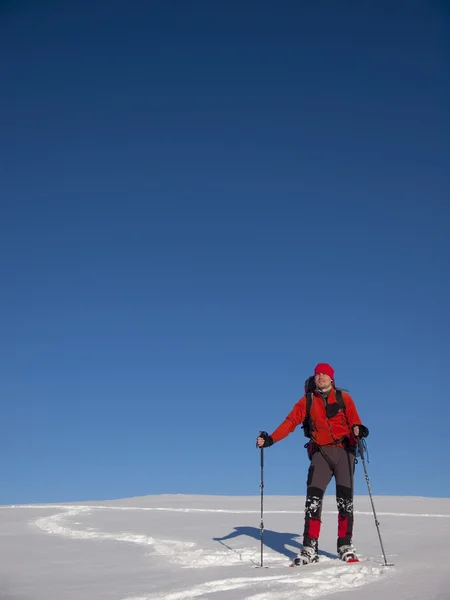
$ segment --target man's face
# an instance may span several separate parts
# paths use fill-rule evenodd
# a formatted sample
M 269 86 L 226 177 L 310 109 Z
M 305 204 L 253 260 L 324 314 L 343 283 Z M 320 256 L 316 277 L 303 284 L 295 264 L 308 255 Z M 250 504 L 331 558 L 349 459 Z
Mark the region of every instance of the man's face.
M 324 391 L 328 391 L 332 386 L 332 380 L 330 376 L 326 374 L 322 373 L 317 373 L 319 374 L 315 375 L 315 380 L 316 386 L 319 390 Z

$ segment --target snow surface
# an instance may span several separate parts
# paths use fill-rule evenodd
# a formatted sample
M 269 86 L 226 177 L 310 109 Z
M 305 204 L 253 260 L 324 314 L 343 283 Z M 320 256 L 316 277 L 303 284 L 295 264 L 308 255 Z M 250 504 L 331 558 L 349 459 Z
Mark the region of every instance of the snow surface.
M 325 497 L 319 564 L 289 569 L 290 562 L 301 547 L 304 497 L 286 497 L 266 496 L 264 500 L 264 567 L 260 569 L 260 497 L 237 497 L 160 495 L 114 501 L 65 504 L 0 506 L 0 600 L 243 600 L 312 600 L 333 594 L 334 600 L 353 598 L 393 600 L 450 600 L 450 499 L 395 497 L 375 497 L 374 500 L 387 559 L 396 566 L 385 567 L 369 498 L 361 495 L 355 498 L 355 523 L 354 542 L 362 560 L 356 564 L 342 564 L 336 557 L 337 515 L 333 496 Z

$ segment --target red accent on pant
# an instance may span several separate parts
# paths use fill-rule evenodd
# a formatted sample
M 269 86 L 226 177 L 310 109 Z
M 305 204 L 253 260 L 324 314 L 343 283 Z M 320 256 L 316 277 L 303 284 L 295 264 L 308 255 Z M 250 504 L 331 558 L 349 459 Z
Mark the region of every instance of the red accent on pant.
M 310 518 L 308 525 L 308 529 L 307 534 L 310 537 L 315 539 L 319 539 L 321 524 L 321 520 L 319 519 Z
M 348 517 L 347 515 L 339 514 L 338 517 L 338 538 L 345 538 L 348 532 Z

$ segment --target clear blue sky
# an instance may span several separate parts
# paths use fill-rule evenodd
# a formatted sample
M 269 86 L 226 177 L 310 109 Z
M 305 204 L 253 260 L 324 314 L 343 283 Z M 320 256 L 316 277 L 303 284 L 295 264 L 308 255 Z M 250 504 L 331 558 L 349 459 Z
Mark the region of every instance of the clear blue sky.
M 0 12 L 0 280 L 1 503 L 74 501 L 164 493 L 259 495 L 259 454 L 254 445 L 259 429 L 274 430 L 302 394 L 303 383 L 318 361 L 332 363 L 338 384 L 350 389 L 365 424 L 371 429 L 369 474 L 375 494 L 450 496 L 448 445 L 450 430 L 450 195 L 449 191 L 450 11 L 445 2 L 273 1 L 70 1 L 26 2 L 2 2 Z M 266 494 L 304 494 L 307 463 L 301 429 L 266 452 Z M 356 492 L 368 491 L 359 465 Z

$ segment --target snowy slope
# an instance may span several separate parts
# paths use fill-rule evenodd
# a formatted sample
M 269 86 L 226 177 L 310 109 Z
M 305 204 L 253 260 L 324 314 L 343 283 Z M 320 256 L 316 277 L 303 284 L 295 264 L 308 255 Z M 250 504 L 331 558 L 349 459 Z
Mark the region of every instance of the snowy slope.
M 450 600 L 450 574 L 448 545 L 450 541 L 450 499 L 375 497 L 375 504 L 388 560 L 395 563 L 394 567 L 384 567 L 370 503 L 367 497 L 356 497 L 355 531 L 354 542 L 363 560 L 358 564 L 346 565 L 337 560 L 335 552 L 337 519 L 333 496 L 325 497 L 321 545 L 321 562 L 304 568 L 289 568 L 290 559 L 300 550 L 304 497 L 264 497 L 264 521 L 265 525 L 264 568 L 260 568 L 260 497 L 222 497 L 173 495 L 142 497 L 110 502 L 0 507 L 0 600 L 160 600 L 210 599 L 215 600 L 304 600 L 333 595 L 334 600 L 353 598 L 395 600 Z

